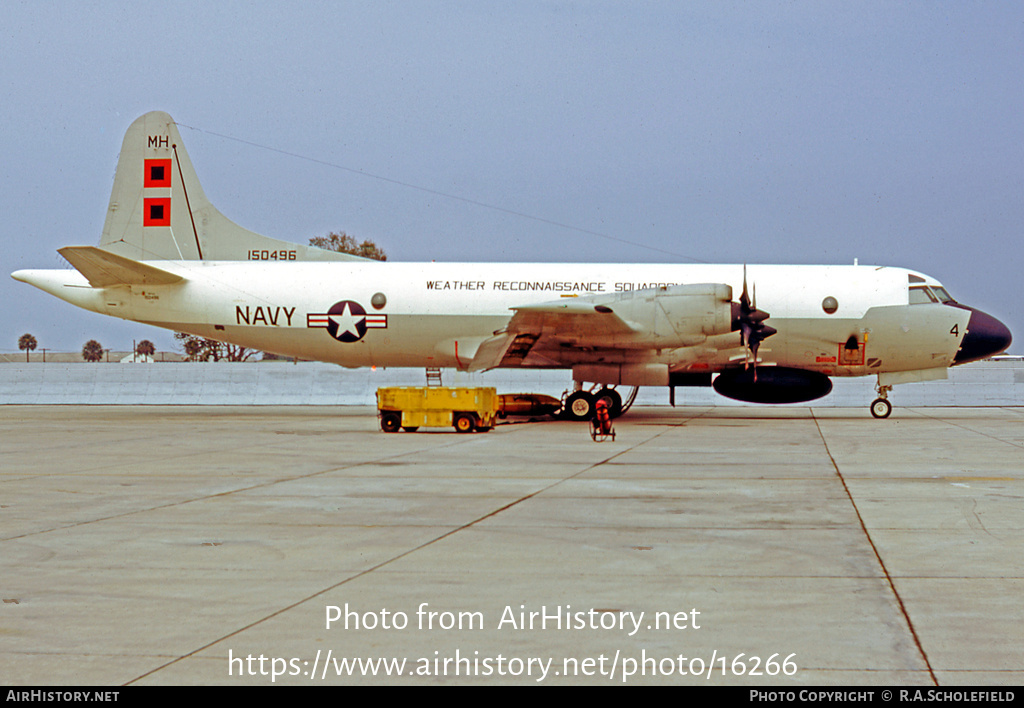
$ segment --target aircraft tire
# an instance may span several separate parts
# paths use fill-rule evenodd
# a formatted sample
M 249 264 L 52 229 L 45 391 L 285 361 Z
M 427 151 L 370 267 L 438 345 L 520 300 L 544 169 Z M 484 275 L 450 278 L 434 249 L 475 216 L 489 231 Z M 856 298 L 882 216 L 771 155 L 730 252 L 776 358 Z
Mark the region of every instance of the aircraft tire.
M 870 407 L 872 416 L 879 419 L 883 419 L 888 417 L 892 410 L 892 406 L 886 399 L 878 398 L 873 401 Z
M 393 411 L 383 412 L 380 420 L 381 428 L 384 432 L 391 433 L 397 432 L 401 426 L 401 414 Z
M 592 418 L 594 411 L 595 398 L 589 392 L 583 391 L 577 391 L 569 396 L 566 400 L 564 412 L 566 418 L 570 420 L 581 421 L 586 421 Z

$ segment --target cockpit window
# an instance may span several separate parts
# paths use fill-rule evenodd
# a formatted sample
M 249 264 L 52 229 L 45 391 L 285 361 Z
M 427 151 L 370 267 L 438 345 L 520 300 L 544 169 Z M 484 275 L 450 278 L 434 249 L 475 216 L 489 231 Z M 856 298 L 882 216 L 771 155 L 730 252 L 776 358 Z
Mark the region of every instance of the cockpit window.
M 939 286 L 910 286 L 909 303 L 911 304 L 944 303 L 956 303 L 953 299 L 943 287 Z
M 927 287 L 923 286 L 910 287 L 910 304 L 925 304 L 938 302 L 937 298 L 933 295 Z

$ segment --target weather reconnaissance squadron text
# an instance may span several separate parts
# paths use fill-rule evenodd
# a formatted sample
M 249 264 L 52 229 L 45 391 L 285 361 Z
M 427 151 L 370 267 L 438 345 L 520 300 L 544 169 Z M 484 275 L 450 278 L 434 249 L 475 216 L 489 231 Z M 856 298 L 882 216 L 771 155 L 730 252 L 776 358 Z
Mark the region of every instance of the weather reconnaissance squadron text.
M 468 648 L 459 648 L 410 657 L 337 654 L 333 649 L 319 649 L 313 655 L 288 657 L 228 652 L 228 676 L 262 676 L 273 682 L 285 678 L 316 680 L 356 677 L 398 678 L 511 678 L 541 682 L 562 677 L 590 677 L 624 683 L 647 677 L 690 676 L 705 678 L 746 676 L 759 677 L 792 676 L 797 673 L 796 653 L 776 652 L 768 655 L 728 654 L 714 650 L 697 653 L 656 653 L 634 648 L 563 657 L 511 654 Z M 325 606 L 325 629 L 349 632 L 385 632 L 422 631 L 435 632 L 496 630 L 500 632 L 528 631 L 613 633 L 629 640 L 648 632 L 695 632 L 703 627 L 698 609 L 649 612 L 591 608 L 579 611 L 570 605 L 544 606 L 506 606 L 500 614 L 489 618 L 481 611 L 436 611 L 424 602 L 413 612 L 385 608 L 367 611 L 346 604 Z
M 659 288 L 668 288 L 679 284 L 675 282 L 620 282 L 557 280 L 538 281 L 534 280 L 514 280 L 496 281 L 474 280 L 430 280 L 425 282 L 426 289 L 433 291 L 482 291 L 487 290 L 507 292 L 530 292 L 534 291 L 576 295 L 589 294 L 598 294 L 611 292 L 622 293 Z

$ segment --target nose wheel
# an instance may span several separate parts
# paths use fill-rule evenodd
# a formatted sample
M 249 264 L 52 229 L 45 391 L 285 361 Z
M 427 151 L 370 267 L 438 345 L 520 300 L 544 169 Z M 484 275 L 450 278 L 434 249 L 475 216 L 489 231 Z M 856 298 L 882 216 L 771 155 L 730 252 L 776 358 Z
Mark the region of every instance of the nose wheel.
M 887 418 L 890 414 L 892 410 L 892 405 L 886 399 L 878 398 L 873 401 L 870 407 L 871 413 L 875 418 Z
M 892 387 L 880 385 L 876 387 L 879 395 L 870 405 L 870 410 L 873 417 L 880 419 L 887 418 L 891 413 L 892 409 L 892 405 L 887 399 L 888 393 Z

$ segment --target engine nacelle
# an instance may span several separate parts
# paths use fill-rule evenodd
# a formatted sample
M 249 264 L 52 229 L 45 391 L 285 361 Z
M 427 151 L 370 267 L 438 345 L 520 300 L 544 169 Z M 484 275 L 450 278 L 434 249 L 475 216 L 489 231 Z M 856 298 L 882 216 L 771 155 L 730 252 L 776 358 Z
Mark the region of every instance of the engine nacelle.
M 710 284 L 679 285 L 633 291 L 601 300 L 601 304 L 614 312 L 637 333 L 631 338 L 631 343 L 645 347 L 666 348 L 695 345 L 711 335 L 726 334 L 733 330 L 732 288 L 728 284 Z
M 827 395 L 832 389 L 832 383 L 829 377 L 817 372 L 792 368 L 772 366 L 763 366 L 755 368 L 741 369 L 725 371 L 718 376 L 713 383 L 713 387 L 719 394 L 737 400 L 767 404 L 797 403 L 813 400 Z

